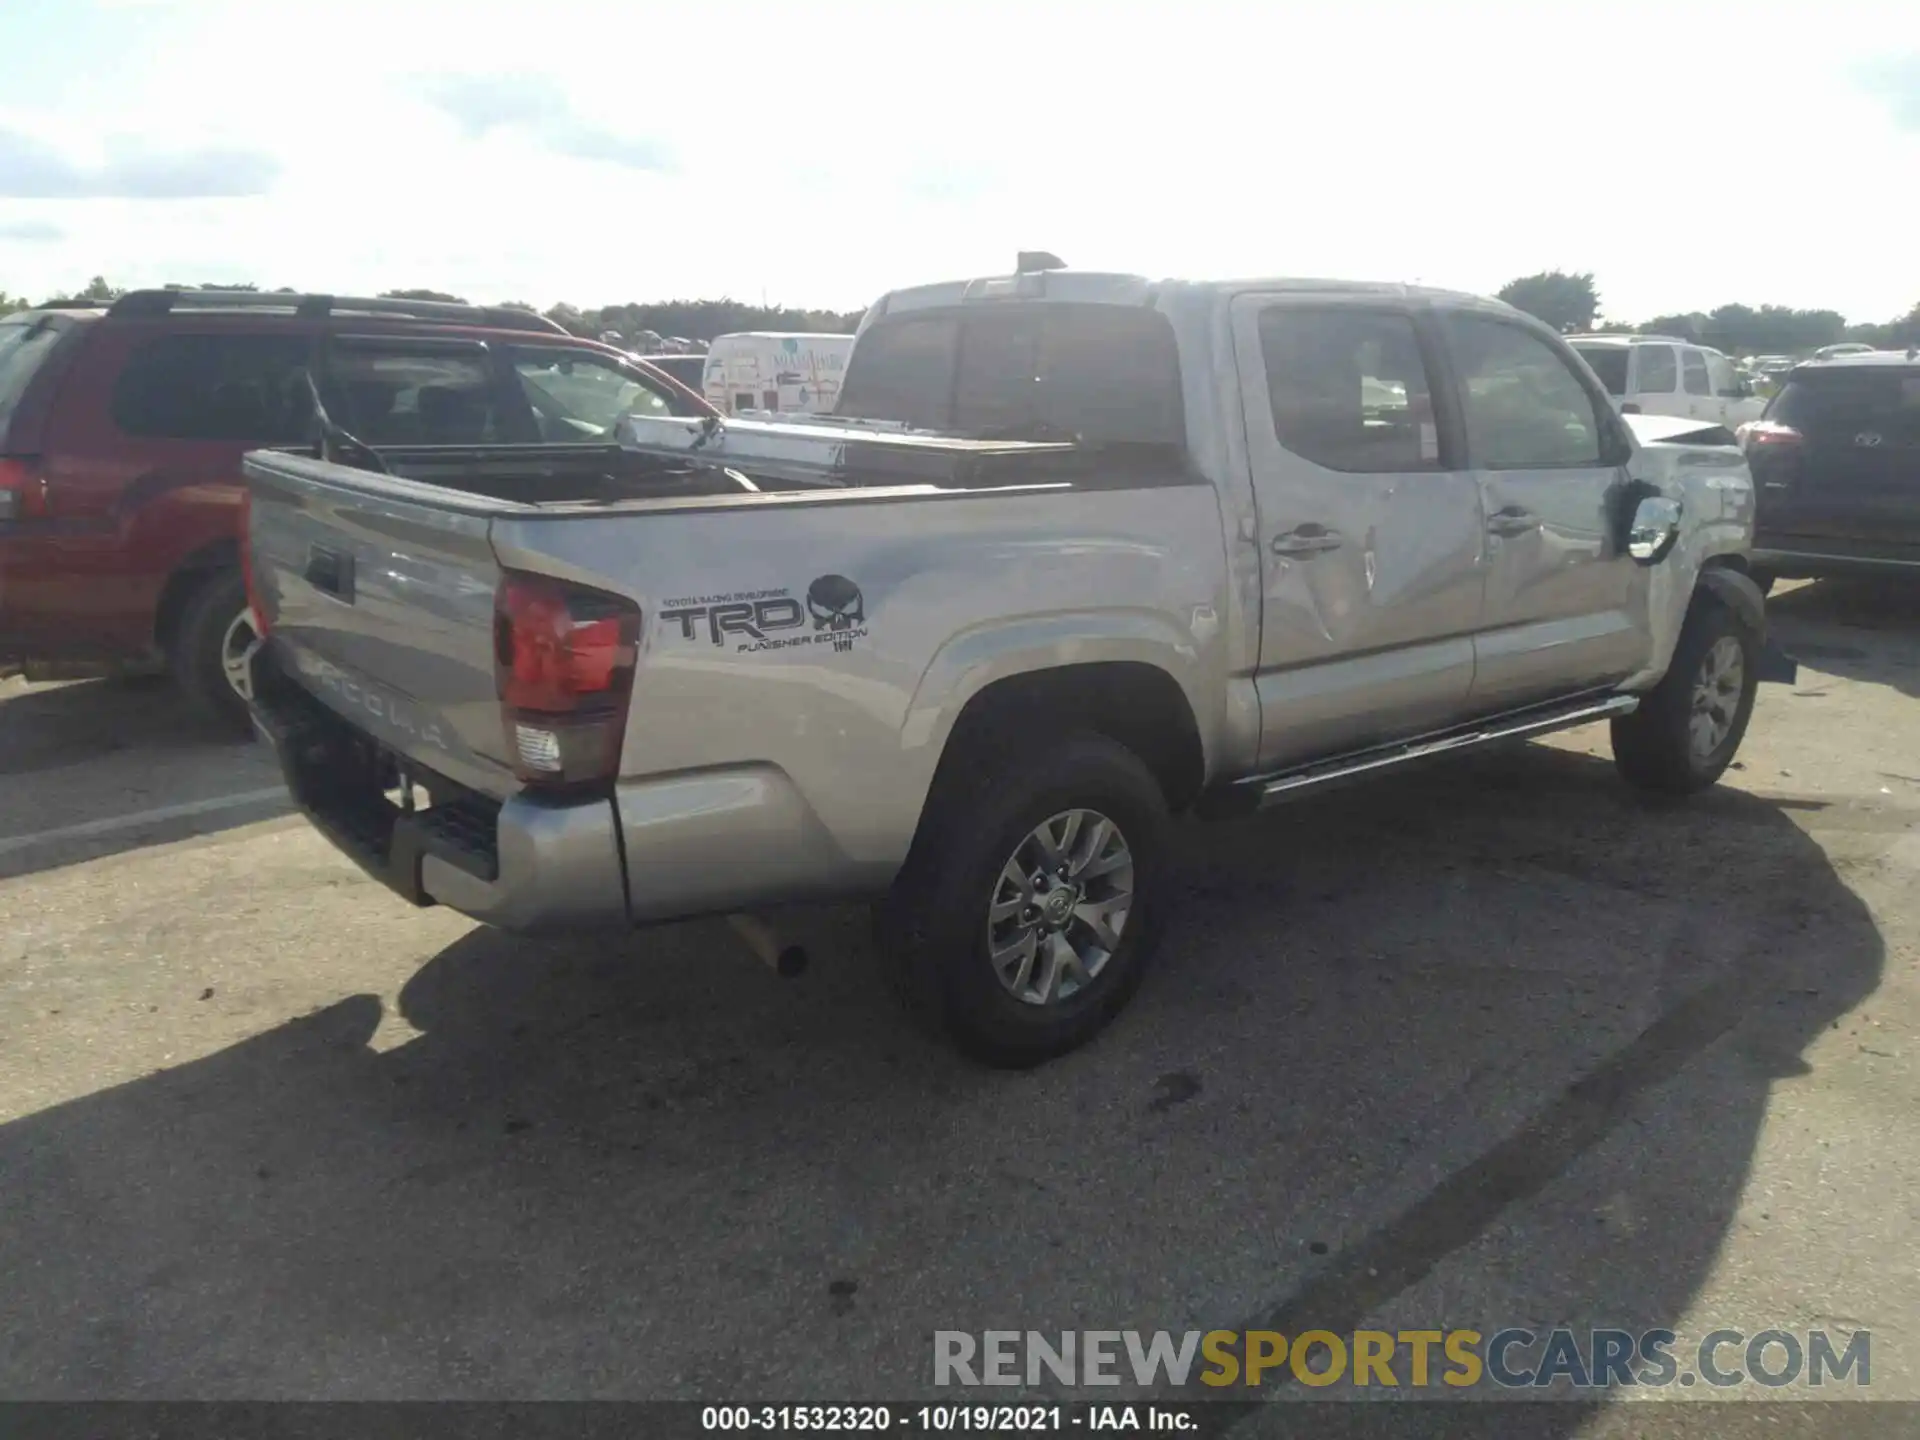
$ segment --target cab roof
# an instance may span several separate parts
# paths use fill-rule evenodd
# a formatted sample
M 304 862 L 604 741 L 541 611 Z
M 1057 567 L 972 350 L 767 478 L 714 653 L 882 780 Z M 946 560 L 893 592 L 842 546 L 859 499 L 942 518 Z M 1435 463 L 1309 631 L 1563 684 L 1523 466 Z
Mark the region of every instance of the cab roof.
M 1464 292 L 1399 283 L 1299 277 L 1193 280 L 1157 280 L 1131 273 L 1051 269 L 1004 275 L 930 283 L 886 292 L 869 311 L 868 322 L 886 315 L 1016 300 L 1042 300 L 1066 303 L 1122 305 L 1154 305 L 1163 293 L 1234 295 L 1245 293 L 1290 292 L 1423 298 L 1508 311 L 1511 306 Z

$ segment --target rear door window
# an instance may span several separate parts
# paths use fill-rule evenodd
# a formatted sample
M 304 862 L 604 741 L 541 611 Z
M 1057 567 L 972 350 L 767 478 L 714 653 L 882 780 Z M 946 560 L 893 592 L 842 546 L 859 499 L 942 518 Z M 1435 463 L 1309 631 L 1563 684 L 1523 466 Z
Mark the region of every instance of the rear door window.
M 1259 321 L 1261 351 L 1277 440 L 1289 451 L 1326 468 L 1342 472 L 1375 474 L 1439 470 L 1440 453 L 1429 379 L 1412 320 L 1407 315 L 1345 308 L 1316 309 L 1286 305 L 1263 310 Z
M 357 438 L 372 445 L 473 445 L 524 439 L 507 415 L 488 351 L 479 343 L 428 344 L 336 339 L 329 360 L 325 395 L 330 413 Z
M 1685 392 L 1690 395 L 1707 396 L 1713 393 L 1705 356 L 1700 351 L 1690 348 L 1683 351 L 1683 376 Z
M 52 351 L 62 333 L 52 325 L 37 321 L 0 323 L 0 440 L 4 440 L 7 423 L 24 394 L 29 381 Z
M 1637 372 L 1635 389 L 1638 394 L 1670 394 L 1678 387 L 1678 368 L 1672 347 L 1662 344 L 1635 346 Z
M 146 438 L 267 445 L 294 444 L 306 438 L 311 404 L 304 374 L 311 358 L 307 336 L 217 333 L 171 333 L 135 343 L 115 383 L 110 404 L 113 422 L 126 435 Z

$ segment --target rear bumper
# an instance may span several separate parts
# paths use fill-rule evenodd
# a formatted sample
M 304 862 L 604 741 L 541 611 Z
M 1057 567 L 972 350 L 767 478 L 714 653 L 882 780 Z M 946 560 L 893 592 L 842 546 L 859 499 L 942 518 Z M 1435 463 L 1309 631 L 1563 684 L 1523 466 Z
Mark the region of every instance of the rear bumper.
M 392 756 L 272 668 L 262 653 L 255 660 L 253 718 L 257 733 L 273 748 L 293 800 L 309 822 L 362 869 L 415 906 L 443 904 L 481 922 L 515 932 L 541 932 L 627 924 L 628 912 L 617 816 L 611 798 L 557 804 L 518 795 L 501 802 L 461 788 L 432 772 L 416 771 L 410 777 L 434 796 L 432 806 L 404 814 L 386 795 L 398 779 Z

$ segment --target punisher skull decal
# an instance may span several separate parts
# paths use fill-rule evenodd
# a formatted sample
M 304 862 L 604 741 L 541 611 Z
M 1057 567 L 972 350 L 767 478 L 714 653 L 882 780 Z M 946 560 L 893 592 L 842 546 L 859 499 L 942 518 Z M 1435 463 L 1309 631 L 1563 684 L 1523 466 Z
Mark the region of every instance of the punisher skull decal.
M 858 627 L 865 626 L 864 599 L 858 586 L 848 578 L 834 573 L 817 578 L 809 587 L 806 599 L 808 610 L 813 619 L 815 631 L 829 632 L 835 651 L 851 650 Z

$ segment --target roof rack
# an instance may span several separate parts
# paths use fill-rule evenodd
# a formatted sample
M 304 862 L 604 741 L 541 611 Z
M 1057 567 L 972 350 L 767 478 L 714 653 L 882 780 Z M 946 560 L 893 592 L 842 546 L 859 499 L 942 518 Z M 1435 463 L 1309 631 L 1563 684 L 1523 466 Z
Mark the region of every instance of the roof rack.
M 557 322 L 536 313 L 508 307 L 478 306 L 464 303 L 393 298 L 371 298 L 277 292 L 170 289 L 147 289 L 128 292 L 109 304 L 107 314 L 117 317 L 147 317 L 187 310 L 231 311 L 238 310 L 285 310 L 301 318 L 324 318 L 333 314 L 392 316 L 450 324 L 463 324 L 564 335 L 572 334 Z
M 1631 343 L 1659 343 L 1688 345 L 1704 349 L 1713 348 L 1682 336 L 1651 334 L 1614 330 L 1613 331 L 1582 332 L 1564 336 L 1569 342 L 1580 341 L 1603 340 Z

